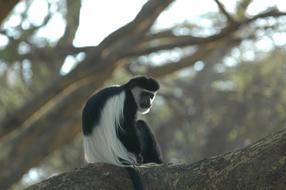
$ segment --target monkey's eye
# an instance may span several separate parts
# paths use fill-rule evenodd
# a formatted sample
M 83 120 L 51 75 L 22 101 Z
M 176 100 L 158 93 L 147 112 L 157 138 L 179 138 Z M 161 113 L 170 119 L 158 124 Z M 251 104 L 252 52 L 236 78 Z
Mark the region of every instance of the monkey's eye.
M 154 95 L 153 93 L 149 92 L 142 92 L 141 95 L 141 97 L 150 97 L 148 98 L 153 99 Z

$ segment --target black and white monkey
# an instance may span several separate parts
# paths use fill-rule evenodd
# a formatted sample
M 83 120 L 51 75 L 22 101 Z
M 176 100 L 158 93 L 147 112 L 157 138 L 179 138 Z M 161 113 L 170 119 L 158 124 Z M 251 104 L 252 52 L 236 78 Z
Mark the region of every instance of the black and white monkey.
M 159 89 L 159 84 L 155 79 L 142 76 L 131 79 L 129 82 L 120 86 L 113 86 L 102 89 L 88 100 L 83 110 L 82 117 L 82 125 L 85 160 L 89 163 L 101 162 L 115 164 L 115 165 L 127 167 L 127 169 L 136 189 L 143 189 L 141 182 L 137 179 L 139 174 L 133 168 L 127 166 L 149 163 L 162 163 L 159 147 L 155 137 L 145 121 L 141 120 L 137 120 L 137 114 L 144 114 L 148 113 L 155 98 L 156 94 Z

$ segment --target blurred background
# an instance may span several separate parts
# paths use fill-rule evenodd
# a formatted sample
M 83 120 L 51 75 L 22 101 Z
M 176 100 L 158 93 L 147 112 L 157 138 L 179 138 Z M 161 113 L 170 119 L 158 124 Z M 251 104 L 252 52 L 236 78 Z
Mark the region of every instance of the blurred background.
M 124 83 L 136 75 L 151 75 L 160 81 L 161 88 L 151 112 L 144 117 L 152 127 L 159 141 L 165 162 L 190 163 L 208 157 L 244 147 L 273 132 L 285 127 L 286 119 L 286 3 L 282 0 L 238 0 L 234 1 L 220 0 L 202 0 L 198 1 L 180 0 L 175 1 L 141 0 L 102 1 L 84 0 L 23 0 L 18 2 L 12 11 L 2 22 L 0 32 L 0 189 L 21 189 L 49 177 L 84 165 L 83 157 L 81 127 L 81 110 L 87 98 L 97 90 L 107 85 Z

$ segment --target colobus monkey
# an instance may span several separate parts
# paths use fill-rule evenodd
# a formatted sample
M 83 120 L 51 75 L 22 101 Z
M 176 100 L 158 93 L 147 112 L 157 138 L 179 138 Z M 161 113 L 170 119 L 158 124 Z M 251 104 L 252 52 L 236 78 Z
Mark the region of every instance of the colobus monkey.
M 82 128 L 84 136 L 83 140 L 84 148 L 85 160 L 89 163 L 101 162 L 114 164 L 120 166 L 127 166 L 127 169 L 136 189 L 143 189 L 142 183 L 138 172 L 129 165 L 138 165 L 146 163 L 162 163 L 162 161 L 158 144 L 151 130 L 144 120 L 137 120 L 137 113 L 145 114 L 149 112 L 159 87 L 158 83 L 155 79 L 142 76 L 132 79 L 124 85 L 107 87 L 97 93 L 88 100 L 83 110 L 82 117 Z

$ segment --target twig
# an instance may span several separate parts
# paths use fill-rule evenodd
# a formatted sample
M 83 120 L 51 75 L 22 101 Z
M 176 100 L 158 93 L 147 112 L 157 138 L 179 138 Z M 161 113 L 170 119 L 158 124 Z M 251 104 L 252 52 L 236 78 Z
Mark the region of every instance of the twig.
M 225 16 L 227 18 L 228 22 L 232 23 L 235 22 L 233 18 L 226 10 L 223 4 L 218 0 L 214 0 L 218 6 L 220 10 Z

